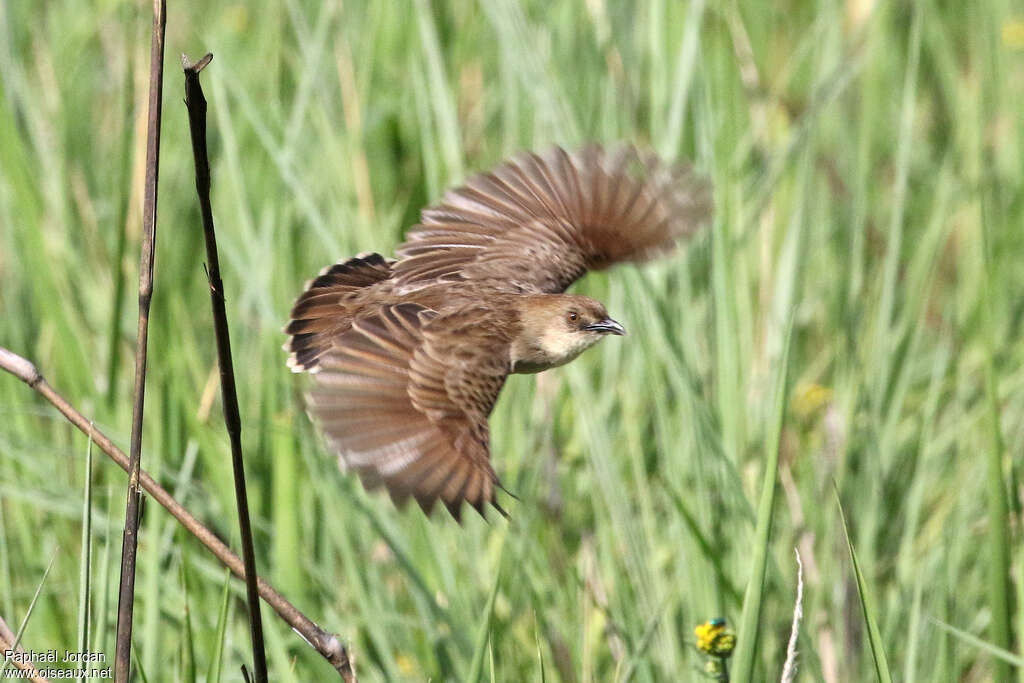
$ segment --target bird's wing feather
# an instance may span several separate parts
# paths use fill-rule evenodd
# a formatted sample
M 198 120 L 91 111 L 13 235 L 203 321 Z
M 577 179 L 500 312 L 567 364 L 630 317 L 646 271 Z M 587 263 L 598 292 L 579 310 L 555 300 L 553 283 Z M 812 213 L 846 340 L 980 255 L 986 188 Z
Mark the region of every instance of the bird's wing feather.
M 667 251 L 702 224 L 711 214 L 711 186 L 688 167 L 669 168 L 652 155 L 642 155 L 630 146 L 608 151 L 593 145 L 571 155 L 556 147 L 543 156 L 528 154 L 469 180 L 465 185 L 448 193 L 441 204 L 423 210 L 421 223 L 413 228 L 397 251 L 400 259 L 393 269 L 396 292 L 408 292 L 440 282 L 486 281 L 490 285 L 511 292 L 561 292 L 587 271 L 605 268 L 621 261 L 643 261 Z
M 318 359 L 330 348 L 337 337 L 347 331 L 360 306 L 357 297 L 361 291 L 389 279 L 394 261 L 373 253 L 365 253 L 324 269 L 317 278 L 307 283 L 304 291 L 294 303 L 289 322 L 284 331 L 291 336 L 284 347 L 289 353 L 288 366 L 294 371 L 317 371 Z
M 508 368 L 491 360 L 465 340 L 452 340 L 442 331 L 430 332 L 436 320 L 442 328 L 461 322 L 438 320 L 435 312 L 412 303 L 381 307 L 378 314 L 359 318 L 320 359 L 315 388 L 311 393 L 311 410 L 347 467 L 356 470 L 369 490 L 384 485 L 399 506 L 412 496 L 428 514 L 439 499 L 457 519 L 464 500 L 481 512 L 488 502 L 495 504 L 497 478 L 490 463 L 487 418 L 501 388 Z

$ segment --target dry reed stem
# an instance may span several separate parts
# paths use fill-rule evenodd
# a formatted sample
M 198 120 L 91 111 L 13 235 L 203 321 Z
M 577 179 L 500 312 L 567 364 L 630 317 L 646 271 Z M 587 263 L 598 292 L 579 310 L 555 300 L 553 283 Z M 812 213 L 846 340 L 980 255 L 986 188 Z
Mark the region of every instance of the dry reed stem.
M 196 187 L 200 206 L 207 257 L 207 270 L 215 332 L 224 418 L 231 445 L 231 456 L 241 543 L 245 570 L 251 642 L 253 651 L 253 673 L 256 683 L 267 683 L 267 667 L 258 592 L 255 556 L 248 505 L 241 440 L 241 422 L 232 359 L 223 283 L 220 274 L 219 262 L 210 196 L 210 177 L 206 133 L 206 118 L 207 104 L 199 79 L 199 74 L 213 59 L 209 53 L 194 64 L 183 54 L 181 58 L 185 77 L 185 102 L 188 114 L 195 166 Z
M 123 538 L 114 664 L 114 678 L 117 683 L 127 683 L 129 678 L 139 517 L 141 491 L 139 484 L 148 340 L 148 321 L 153 289 L 154 260 L 162 98 L 164 39 L 166 25 L 165 0 L 153 0 L 153 13 L 148 113 L 146 168 L 143 214 L 143 229 L 139 268 L 139 308 L 135 363 L 135 378 L 130 450 L 129 477 Z
M 94 427 L 89 419 L 76 410 L 66 399 L 50 386 L 31 362 L 0 346 L 0 368 L 18 377 L 52 404 L 76 427 L 87 436 L 122 469 L 128 472 L 130 464 L 128 456 L 115 445 L 105 434 Z M 322 629 L 299 610 L 262 578 L 258 578 L 257 583 L 260 595 L 296 633 L 300 635 L 335 668 L 346 683 L 355 683 L 356 679 L 346 650 L 337 636 Z M 197 519 L 147 473 L 140 469 L 139 484 L 190 533 L 213 553 L 218 560 L 240 579 L 245 577 L 243 562 L 208 528 Z

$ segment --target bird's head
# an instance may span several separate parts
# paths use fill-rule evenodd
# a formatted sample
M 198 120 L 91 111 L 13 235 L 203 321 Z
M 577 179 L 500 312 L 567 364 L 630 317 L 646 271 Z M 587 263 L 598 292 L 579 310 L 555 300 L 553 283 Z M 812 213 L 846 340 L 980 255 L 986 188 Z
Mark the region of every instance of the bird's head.
M 523 326 L 523 333 L 518 343 L 513 345 L 513 363 L 517 372 L 535 372 L 567 363 L 609 334 L 625 335 L 626 331 L 619 323 L 609 317 L 603 303 L 585 296 L 559 294 L 524 297 L 520 318 Z

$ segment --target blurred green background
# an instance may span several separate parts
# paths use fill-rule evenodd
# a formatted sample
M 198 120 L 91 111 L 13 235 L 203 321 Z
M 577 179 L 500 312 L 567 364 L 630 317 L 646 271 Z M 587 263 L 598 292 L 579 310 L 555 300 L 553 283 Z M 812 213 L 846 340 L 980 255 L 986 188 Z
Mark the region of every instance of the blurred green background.
M 464 680 L 482 654 L 484 680 L 623 681 L 705 680 L 693 628 L 718 616 L 737 626 L 757 544 L 754 530 L 775 408 L 784 408 L 778 480 L 753 679 L 779 680 L 794 607 L 797 548 L 804 564 L 805 593 L 797 681 L 871 681 L 877 672 L 832 482 L 838 487 L 891 673 L 902 681 L 1018 681 L 1024 627 L 1024 549 L 1021 514 L 1024 437 L 1024 9 L 1009 2 L 733 1 L 427 2 L 370 3 L 302 0 L 204 3 L 169 0 L 155 292 L 152 308 L 143 465 L 237 549 L 237 531 L 178 53 L 216 55 L 202 77 L 208 98 L 214 205 L 240 394 L 249 491 L 260 571 L 305 612 L 349 644 L 361 680 Z M 307 379 L 286 370 L 281 329 L 304 282 L 325 265 L 367 249 L 389 254 L 423 206 L 472 171 L 486 169 L 514 151 L 590 141 L 634 141 L 670 159 L 690 159 L 716 183 L 716 221 L 683 252 L 655 265 L 590 276 L 574 289 L 600 298 L 632 334 L 605 342 L 565 368 L 510 380 L 492 418 L 495 469 L 521 501 L 508 501 L 512 519 L 427 520 L 415 505 L 402 511 L 341 473 L 303 412 Z M 128 450 L 151 15 L 148 2 L 7 0 L 0 4 L 0 344 L 33 360 L 54 387 Z M 0 378 L 0 615 L 16 630 L 52 558 L 53 566 L 23 635 L 29 649 L 76 649 L 87 441 L 17 379 Z M 225 574 L 152 500 L 141 530 L 134 652 L 148 681 L 211 680 Z M 126 476 L 96 451 L 93 480 L 90 646 L 111 656 Z M 273 681 L 324 680 L 331 669 L 266 607 L 263 611 Z M 231 584 L 222 678 L 251 658 L 241 584 Z M 790 314 L 793 322 L 786 404 L 773 391 Z

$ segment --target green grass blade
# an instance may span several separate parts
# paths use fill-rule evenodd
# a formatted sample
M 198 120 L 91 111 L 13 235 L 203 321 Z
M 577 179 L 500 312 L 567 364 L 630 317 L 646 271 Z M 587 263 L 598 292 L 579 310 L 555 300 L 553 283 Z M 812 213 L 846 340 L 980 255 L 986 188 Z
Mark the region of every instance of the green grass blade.
M 115 285 L 112 289 L 112 302 L 108 328 L 107 389 L 106 399 L 108 407 L 114 408 L 116 402 L 120 367 L 121 331 L 121 315 L 124 305 L 127 279 L 124 265 L 124 261 L 128 240 L 128 217 L 130 193 L 125 191 L 119 199 L 116 223 L 118 234 L 113 260 Z M 131 150 L 131 138 L 125 134 L 121 139 L 118 160 L 120 164 L 119 186 L 125 188 L 130 186 L 132 165 Z M 131 68 L 124 70 L 122 105 L 122 122 L 128 121 L 132 115 L 132 90 Z
M 908 46 L 909 58 L 905 73 L 896 164 L 896 181 L 893 193 L 893 208 L 887 236 L 886 254 L 883 269 L 883 282 L 875 327 L 875 339 L 874 346 L 876 379 L 874 401 L 876 411 L 882 411 L 891 381 L 890 374 L 894 354 L 889 342 L 897 337 L 892 334 L 893 314 L 899 284 L 898 279 L 903 238 L 907 182 L 910 165 L 910 152 L 914 145 L 913 131 L 918 68 L 921 40 L 921 7 L 923 3 L 915 3 Z
M 1017 655 L 989 642 L 985 641 L 970 633 L 957 628 L 940 620 L 933 618 L 929 620 L 934 624 L 957 638 L 970 645 L 981 649 L 999 659 L 1015 667 L 1024 668 L 1024 656 Z
M 111 544 L 112 535 L 107 528 L 107 532 L 103 534 L 104 539 L 102 555 L 99 570 L 99 595 L 93 606 L 96 612 L 96 626 L 93 630 L 93 651 L 107 653 L 106 645 L 108 634 L 112 629 L 108 628 L 111 611 L 109 605 L 111 586 L 109 579 L 111 575 L 111 565 L 112 555 Z M 106 487 L 106 499 L 108 504 L 107 515 L 108 524 L 112 518 L 116 499 L 111 492 L 111 486 Z
M 136 671 L 141 683 L 148 683 L 149 681 L 148 677 L 146 674 L 142 661 L 137 653 L 138 649 L 132 649 L 132 656 L 135 661 L 135 665 Z
M 415 0 L 416 15 L 427 75 L 430 85 L 428 89 L 439 138 L 438 143 L 445 163 L 446 179 L 449 182 L 463 178 L 462 157 L 458 120 L 452 92 L 448 84 L 440 42 L 438 37 L 431 5 L 424 0 Z
M 689 4 L 682 43 L 680 47 L 672 90 L 673 94 L 666 127 L 667 131 L 664 142 L 659 150 L 662 155 L 671 159 L 677 154 L 682 135 L 687 101 L 695 70 L 697 55 L 700 48 L 700 30 L 705 9 L 705 1 L 697 0 Z
M 7 542 L 8 534 L 6 527 L 3 506 L 0 506 L 0 588 L 0 609 L 4 610 L 0 614 L 9 614 L 13 613 L 12 601 L 11 560 Z
M 724 591 L 733 604 L 738 607 L 742 606 L 742 596 L 723 566 L 723 552 L 715 547 L 714 543 L 704 534 L 697 519 L 687 506 L 681 495 L 671 488 L 665 487 L 686 527 L 694 539 L 698 547 L 711 564 L 714 570 L 716 578 L 721 584 Z
M 221 679 L 222 661 L 226 637 L 230 600 L 230 591 L 231 575 L 230 570 L 225 569 L 221 600 L 217 623 L 216 637 L 214 641 L 214 650 L 206 679 L 208 683 L 218 683 Z
M 191 570 L 188 549 L 188 541 L 181 532 L 182 541 L 180 545 L 182 555 L 180 568 L 183 593 L 184 614 L 182 624 L 183 628 L 182 641 L 182 680 L 188 683 L 196 683 L 196 668 L 194 634 L 191 618 L 190 593 L 189 586 L 189 574 Z
M 788 370 L 792 331 L 794 321 L 791 314 L 785 329 L 783 347 L 775 382 L 771 420 L 766 431 L 765 452 L 767 456 L 761 497 L 758 511 L 750 576 L 745 593 L 734 661 L 733 678 L 738 681 L 749 681 L 753 679 L 754 662 L 757 646 L 758 631 L 764 596 L 764 583 L 770 547 L 770 540 L 782 430 L 788 393 Z
M 922 634 L 924 629 L 920 628 L 921 612 L 921 606 L 924 583 L 920 573 L 915 584 L 911 604 L 911 609 L 907 631 L 908 637 L 903 679 L 904 683 L 914 683 L 917 678 L 917 654 L 921 646 Z
M 986 474 L 987 543 L 988 549 L 987 570 L 989 607 L 992 613 L 991 631 L 990 635 L 996 646 L 1007 649 L 1013 641 L 1012 627 L 1013 615 L 1009 588 L 1012 583 L 1009 543 L 1011 531 L 1003 464 L 1005 450 L 1002 432 L 1002 408 L 999 393 L 999 378 L 996 368 L 997 340 L 996 319 L 993 309 L 993 257 L 989 221 L 997 219 L 993 216 L 995 200 L 983 195 L 981 203 L 981 244 L 978 250 L 981 257 L 981 336 L 984 350 L 983 371 L 985 416 L 984 427 L 988 433 L 988 442 L 985 450 Z M 995 662 L 995 679 L 1008 681 L 1011 673 L 1002 662 Z
M 836 485 L 835 492 L 845 536 L 853 567 L 863 614 L 868 632 L 868 638 L 877 679 L 881 683 L 892 683 L 892 678 L 890 673 L 881 635 L 877 623 L 875 610 L 872 596 L 867 589 L 850 535 L 844 509 Z
M 621 675 L 618 671 L 614 679 L 618 683 L 628 683 L 636 672 L 638 668 L 644 660 L 644 657 L 652 641 L 658 625 L 662 620 L 664 614 L 660 612 L 651 616 L 648 620 L 635 651 L 633 652 L 624 666 L 620 665 Z
M 480 678 L 482 671 L 484 658 L 490 638 L 490 629 L 496 600 L 500 586 L 502 559 L 499 555 L 498 566 L 483 617 L 477 635 L 469 674 L 466 680 L 470 683 L 476 683 Z
M 83 501 L 81 549 L 80 563 L 78 617 L 78 632 L 77 637 L 78 651 L 82 653 L 88 652 L 89 636 L 90 591 L 91 571 L 92 523 L 92 439 L 87 439 L 87 446 L 85 477 L 85 488 Z M 77 676 L 75 680 L 82 680 L 82 676 Z
M 537 619 L 536 611 L 534 611 L 534 630 L 536 650 L 539 667 L 540 679 L 541 683 L 546 683 L 546 674 L 543 654 L 542 652 L 540 638 L 540 631 Z
M 25 616 L 23 619 L 15 636 L 14 642 L 10 644 L 10 650 L 17 650 L 24 632 L 29 620 L 32 615 L 43 587 L 56 559 L 56 554 L 53 555 L 36 589 Z M 0 666 L 0 678 L 2 678 L 4 673 L 8 667 L 10 660 L 5 657 L 3 662 Z

